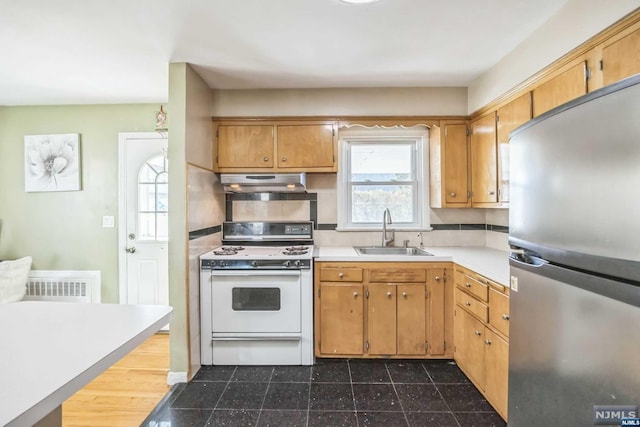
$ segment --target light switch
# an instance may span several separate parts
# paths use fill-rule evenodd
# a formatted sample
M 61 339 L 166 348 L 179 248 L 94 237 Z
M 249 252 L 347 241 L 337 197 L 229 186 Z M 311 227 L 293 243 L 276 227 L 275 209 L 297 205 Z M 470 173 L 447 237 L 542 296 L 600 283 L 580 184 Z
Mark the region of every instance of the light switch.
M 102 220 L 102 224 L 103 228 L 113 228 L 115 225 L 115 220 L 114 216 L 103 216 Z

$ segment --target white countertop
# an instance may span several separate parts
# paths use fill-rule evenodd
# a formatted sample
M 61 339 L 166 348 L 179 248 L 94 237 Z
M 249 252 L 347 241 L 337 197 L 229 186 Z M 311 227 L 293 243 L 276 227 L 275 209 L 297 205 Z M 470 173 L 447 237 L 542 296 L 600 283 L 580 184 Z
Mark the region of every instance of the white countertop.
M 32 425 L 50 413 L 77 391 L 156 332 L 169 321 L 172 307 L 164 306 L 66 303 L 61 302 L 26 301 L 0 305 L 0 425 L 17 426 Z
M 358 255 L 353 247 L 318 247 L 316 261 L 372 262 L 454 262 L 470 269 L 490 279 L 505 285 L 509 285 L 509 273 L 508 252 L 486 247 L 452 247 L 445 246 L 441 247 L 423 247 L 427 251 L 435 256 L 399 256 L 387 255 L 383 256 L 377 255 Z

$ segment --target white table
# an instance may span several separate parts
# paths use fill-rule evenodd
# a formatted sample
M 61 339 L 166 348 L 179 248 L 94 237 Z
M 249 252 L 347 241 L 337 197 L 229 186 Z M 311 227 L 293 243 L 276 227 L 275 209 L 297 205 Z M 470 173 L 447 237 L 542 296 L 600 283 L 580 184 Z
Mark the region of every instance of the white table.
M 30 426 L 41 422 L 41 425 L 61 425 L 61 405 L 64 401 L 156 332 L 169 321 L 172 308 L 165 306 L 94 304 L 25 301 L 11 304 L 0 304 L 0 426 Z

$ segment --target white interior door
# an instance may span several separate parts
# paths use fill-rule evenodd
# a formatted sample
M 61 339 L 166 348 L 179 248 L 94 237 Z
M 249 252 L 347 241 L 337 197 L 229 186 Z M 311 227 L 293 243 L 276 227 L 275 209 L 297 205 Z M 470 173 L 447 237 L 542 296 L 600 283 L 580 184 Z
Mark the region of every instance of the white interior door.
M 130 304 L 151 304 L 168 305 L 168 179 L 167 142 L 166 136 L 156 132 L 150 133 L 120 134 L 120 258 L 120 302 Z

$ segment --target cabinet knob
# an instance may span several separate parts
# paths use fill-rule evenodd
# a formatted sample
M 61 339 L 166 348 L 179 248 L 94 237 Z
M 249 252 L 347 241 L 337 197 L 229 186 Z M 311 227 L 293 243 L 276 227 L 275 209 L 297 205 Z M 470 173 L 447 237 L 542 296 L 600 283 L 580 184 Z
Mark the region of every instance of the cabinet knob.
M 435 276 L 434 278 L 436 282 L 440 281 L 441 279 L 441 277 L 439 276 Z
M 391 298 L 392 296 L 392 292 L 388 291 L 386 294 L 388 298 Z
M 504 320 L 509 320 L 510 317 L 509 314 L 502 314 L 503 321 Z
M 452 197 L 455 197 L 456 195 L 456 193 L 454 192 L 452 192 L 448 194 Z
M 495 195 L 495 191 L 490 191 L 489 190 L 488 195 Z
M 491 345 L 492 342 L 490 341 L 492 340 L 486 339 L 485 342 L 486 345 Z
M 264 158 L 263 156 L 263 161 L 267 162 L 268 160 L 269 162 L 269 157 L 265 156 Z
M 403 292 L 402 295 L 404 298 L 407 298 L 408 296 L 407 292 Z
M 287 158 L 286 157 L 282 157 L 281 160 L 282 162 L 286 162 L 287 160 Z
M 344 273 L 340 272 L 338 275 L 338 277 L 342 279 L 344 277 Z
M 466 300 L 464 304 L 466 304 L 464 305 L 468 307 L 471 306 L 471 302 L 467 301 Z
M 468 282 L 466 282 L 465 285 L 467 288 L 471 288 L 472 285 Z
M 354 292 L 353 294 L 354 298 L 357 298 L 359 294 L 357 293 L 359 292 Z
M 480 336 L 482 335 L 481 331 L 477 330 L 473 332 L 476 334 L 474 335 Z

